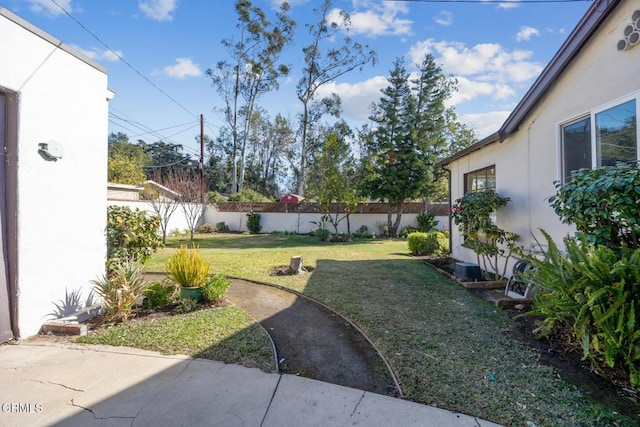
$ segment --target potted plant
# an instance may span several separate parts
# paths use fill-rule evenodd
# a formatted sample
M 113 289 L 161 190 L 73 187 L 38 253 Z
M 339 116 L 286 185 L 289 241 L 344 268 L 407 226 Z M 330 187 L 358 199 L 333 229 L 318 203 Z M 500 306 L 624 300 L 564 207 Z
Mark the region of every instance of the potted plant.
M 205 263 L 199 250 L 195 245 L 190 250 L 186 245 L 182 245 L 168 260 L 166 264 L 166 269 L 168 277 L 180 286 L 180 292 L 181 298 L 191 298 L 200 301 L 203 299 L 203 290 L 209 271 L 209 264 Z

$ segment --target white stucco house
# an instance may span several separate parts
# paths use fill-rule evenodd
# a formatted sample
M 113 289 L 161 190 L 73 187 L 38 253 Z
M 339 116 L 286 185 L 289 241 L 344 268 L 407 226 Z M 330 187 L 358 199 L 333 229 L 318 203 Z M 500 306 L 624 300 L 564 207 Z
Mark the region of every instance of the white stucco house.
M 491 188 L 501 195 L 511 197 L 510 204 L 496 212 L 495 222 L 502 228 L 520 235 L 520 243 L 526 250 L 535 247 L 534 236 L 540 239 L 539 228 L 548 231 L 557 242 L 575 230 L 561 223 L 546 199 L 556 193 L 554 181 L 564 182 L 572 170 L 614 164 L 618 160 L 638 160 L 640 156 L 637 118 L 640 102 L 640 0 L 596 0 L 523 98 L 497 132 L 439 163 L 450 172 L 450 193 L 452 202 L 467 192 Z M 474 252 L 464 244 L 464 237 L 454 224 L 451 229 L 452 249 L 454 258 L 470 262 L 477 261 Z M 635 139 L 633 146 L 611 149 L 617 143 L 608 138 L 605 144 L 601 138 L 604 130 L 615 139 L 616 132 L 633 132 Z
M 0 250 L 0 342 L 36 335 L 55 307 L 54 303 L 65 299 L 66 292 L 80 292 L 85 299 L 91 290 L 90 281 L 104 272 L 106 252 L 105 230 L 106 222 L 107 137 L 108 133 L 108 100 L 114 95 L 108 90 L 106 69 L 60 41 L 45 33 L 6 9 L 0 6 L 0 142 L 4 148 L 0 165 Z

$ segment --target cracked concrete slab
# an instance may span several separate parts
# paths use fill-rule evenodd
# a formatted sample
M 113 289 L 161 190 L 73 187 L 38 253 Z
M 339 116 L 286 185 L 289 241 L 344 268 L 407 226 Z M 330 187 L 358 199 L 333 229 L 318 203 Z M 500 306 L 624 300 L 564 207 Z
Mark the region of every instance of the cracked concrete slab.
M 300 377 L 268 373 L 253 369 L 183 356 L 163 356 L 157 353 L 118 347 L 65 345 L 49 345 L 26 342 L 16 345 L 0 345 L 0 426 L 98 426 L 102 427 L 183 425 L 188 426 L 315 426 L 358 425 L 377 426 L 398 425 L 488 427 L 496 425 L 463 415 L 360 390 Z

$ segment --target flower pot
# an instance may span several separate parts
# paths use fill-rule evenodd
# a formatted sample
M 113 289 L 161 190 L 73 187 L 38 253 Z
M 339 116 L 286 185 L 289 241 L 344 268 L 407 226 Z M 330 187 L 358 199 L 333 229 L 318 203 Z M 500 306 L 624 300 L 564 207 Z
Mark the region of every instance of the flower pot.
M 203 296 L 204 288 L 202 287 L 181 287 L 180 290 L 180 295 L 182 299 L 186 298 L 190 298 L 199 302 L 203 301 Z

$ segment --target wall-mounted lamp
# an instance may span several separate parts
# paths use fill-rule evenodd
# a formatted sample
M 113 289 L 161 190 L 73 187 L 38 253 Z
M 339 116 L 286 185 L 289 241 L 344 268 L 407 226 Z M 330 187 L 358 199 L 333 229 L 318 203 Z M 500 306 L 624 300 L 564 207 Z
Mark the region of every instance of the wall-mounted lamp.
M 37 144 L 39 148 L 38 152 L 44 157 L 48 160 L 57 160 L 63 157 L 64 151 L 62 144 L 54 141 L 49 141 Z

